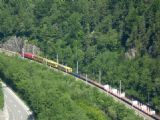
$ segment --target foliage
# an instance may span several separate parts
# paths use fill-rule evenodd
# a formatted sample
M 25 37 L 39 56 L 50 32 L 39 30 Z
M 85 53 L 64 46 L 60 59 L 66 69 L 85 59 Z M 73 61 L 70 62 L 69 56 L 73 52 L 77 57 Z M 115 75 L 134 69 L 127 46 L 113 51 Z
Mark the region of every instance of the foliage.
M 3 96 L 2 85 L 0 83 L 0 107 L 1 111 L 4 105 L 4 100 Z
M 83 74 L 88 74 L 93 78 L 98 79 L 98 75 L 100 70 L 102 71 L 102 81 L 104 84 L 108 83 L 118 88 L 119 80 L 122 80 L 122 84 L 123 90 L 127 92 L 127 95 L 146 103 L 148 102 L 148 95 L 150 105 L 160 111 L 160 90 L 158 86 L 160 83 L 160 33 L 160 0 L 22 0 L 24 1 L 16 0 L 0 0 L 0 40 L 5 41 L 6 37 L 14 35 L 27 38 L 37 44 L 48 58 L 56 59 L 56 55 L 58 54 L 60 63 L 70 66 L 76 70 L 76 63 L 79 62 L 79 72 Z M 126 59 L 125 54 L 133 48 L 136 52 L 136 58 L 131 60 Z
M 15 58 L 7 57 L 1 54 L 0 57 L 0 77 L 20 95 L 27 103 L 33 111 L 37 120 L 48 120 L 52 119 L 57 120 L 104 120 L 109 120 L 120 119 L 118 120 L 126 119 L 128 120 L 132 118 L 138 120 L 142 119 L 135 115 L 133 111 L 127 108 L 123 105 L 115 101 L 110 97 L 94 88 L 88 85 L 86 85 L 80 81 L 75 81 L 75 78 L 69 75 L 63 75 L 65 74 L 48 68 L 44 65 L 37 64 L 37 63 L 20 58 Z

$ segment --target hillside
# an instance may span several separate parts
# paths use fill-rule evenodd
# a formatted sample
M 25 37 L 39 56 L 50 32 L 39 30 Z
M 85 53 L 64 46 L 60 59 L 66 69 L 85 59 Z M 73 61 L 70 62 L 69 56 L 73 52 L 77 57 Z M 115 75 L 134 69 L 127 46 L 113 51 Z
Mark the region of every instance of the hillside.
M 27 103 L 30 106 L 34 113 L 36 120 L 46 120 L 50 119 L 59 120 L 108 120 L 116 119 L 131 120 L 141 120 L 138 116 L 135 115 L 133 111 L 124 107 L 125 106 L 116 102 L 110 97 L 99 91 L 95 88 L 93 88 L 80 81 L 77 81 L 72 77 L 56 71 L 51 70 L 46 67 L 30 61 L 18 58 L 14 58 L 3 56 L 5 55 L 0 54 L 0 77 L 12 87 Z
M 160 0 L 22 0 L 0 0 L 0 38 L 1 42 L 5 42 L 10 36 L 15 36 L 24 38 L 29 40 L 29 42 L 35 44 L 43 51 L 43 55 L 49 58 L 56 59 L 56 55 L 58 54 L 60 63 L 70 65 L 75 71 L 77 62 L 78 60 L 80 73 L 89 74 L 90 78 L 98 79 L 99 71 L 101 71 L 102 79 L 102 83 L 106 83 L 118 88 L 120 79 L 122 82 L 122 90 L 126 91 L 127 95 L 134 99 L 137 99 L 148 104 L 158 111 L 160 111 L 160 36 Z
M 4 98 L 2 88 L 1 82 L 0 84 L 0 113 L 2 111 L 4 104 Z

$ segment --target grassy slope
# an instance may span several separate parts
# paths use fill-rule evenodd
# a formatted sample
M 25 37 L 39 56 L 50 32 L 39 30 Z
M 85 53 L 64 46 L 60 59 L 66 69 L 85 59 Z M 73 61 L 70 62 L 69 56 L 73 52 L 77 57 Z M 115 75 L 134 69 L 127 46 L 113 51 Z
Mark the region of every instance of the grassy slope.
M 0 85 L 0 109 L 2 109 L 4 104 L 3 94 L 1 82 Z
M 47 67 L 43 66 L 27 60 L 21 60 L 17 58 L 12 58 L 0 55 L 0 75 L 13 89 L 17 91 L 17 92 L 28 104 L 31 108 L 35 114 L 36 119 L 41 120 L 70 120 L 109 120 L 113 119 L 134 120 L 139 120 L 140 118 L 135 115 L 133 111 L 126 108 L 121 104 L 117 103 L 111 98 L 101 93 L 95 88 L 91 88 L 90 86 L 86 86 L 84 83 L 77 81 L 72 77 L 58 72 L 49 70 Z

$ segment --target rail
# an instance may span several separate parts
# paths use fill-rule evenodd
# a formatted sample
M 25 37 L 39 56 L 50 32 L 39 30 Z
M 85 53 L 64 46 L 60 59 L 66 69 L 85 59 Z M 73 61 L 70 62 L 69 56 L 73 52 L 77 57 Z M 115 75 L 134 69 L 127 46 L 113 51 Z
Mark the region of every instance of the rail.
M 157 115 L 153 112 L 155 111 L 151 111 L 154 113 L 152 114 L 147 114 L 149 113 L 142 111 L 144 110 L 140 108 L 135 105 L 134 106 L 135 102 L 136 101 L 134 101 L 134 105 L 133 102 L 133 101 L 132 101 L 125 97 L 124 98 L 115 94 L 113 93 L 115 92 L 105 89 L 105 87 L 104 86 L 98 83 L 97 83 L 94 81 L 83 76 L 73 73 L 67 73 L 79 79 L 80 80 L 84 81 L 90 85 L 98 88 L 102 91 L 106 93 L 112 97 L 116 100 L 124 104 L 129 108 L 132 109 L 139 115 L 145 119 L 154 120 L 154 119 L 156 120 L 160 120 L 160 116 Z M 11 51 L 0 48 L 0 53 L 3 53 L 7 55 L 12 56 L 19 55 L 15 52 Z M 60 70 L 61 72 L 65 72 L 66 73 L 65 71 Z M 145 107 L 144 105 L 143 107 Z

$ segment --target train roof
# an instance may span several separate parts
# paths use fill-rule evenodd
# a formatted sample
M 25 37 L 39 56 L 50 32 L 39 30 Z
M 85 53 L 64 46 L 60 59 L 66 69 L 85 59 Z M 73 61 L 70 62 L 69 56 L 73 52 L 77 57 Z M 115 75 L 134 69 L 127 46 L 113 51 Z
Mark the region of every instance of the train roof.
M 61 64 L 58 65 L 67 69 L 73 69 L 69 67 Z
M 58 64 L 57 62 L 50 60 L 47 59 L 47 61 L 51 63 Z
M 31 53 L 26 52 L 23 54 L 28 55 L 34 55 Z
M 24 56 L 30 58 L 32 58 L 34 55 L 35 54 L 29 53 L 24 53 Z M 23 56 L 23 53 L 20 54 Z

